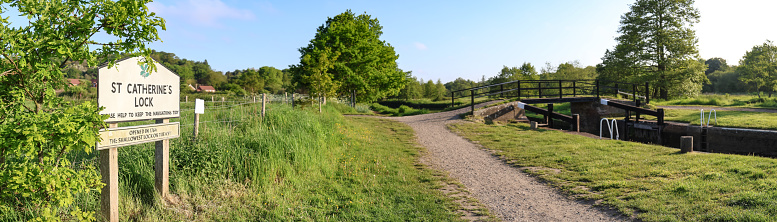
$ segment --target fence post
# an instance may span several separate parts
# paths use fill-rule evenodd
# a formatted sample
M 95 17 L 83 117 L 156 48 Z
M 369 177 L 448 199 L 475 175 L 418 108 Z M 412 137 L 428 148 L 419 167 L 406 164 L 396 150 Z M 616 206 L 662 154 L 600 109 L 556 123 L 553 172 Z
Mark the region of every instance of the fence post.
M 572 117 L 572 131 L 579 132 L 580 132 L 580 121 L 579 114 L 573 114 Z
M 553 124 L 552 113 L 553 115 L 553 104 L 551 103 L 550 102 L 547 106 L 547 110 L 546 123 L 547 123 L 549 128 L 553 128 L 554 125 Z
M 573 97 L 576 97 L 576 81 L 572 81 L 573 95 Z
M 595 80 L 596 94 L 597 98 L 600 98 L 600 94 L 599 90 L 600 92 L 599 80 Z
M 500 97 L 504 98 L 504 94 L 503 96 L 504 90 L 504 85 L 500 85 Z
M 658 124 L 661 126 L 665 125 L 664 124 L 664 109 L 662 108 L 661 108 L 657 109 L 657 110 L 659 114 L 658 118 L 657 116 L 658 122 Z
M 519 79 L 517 89 L 518 92 L 517 95 L 519 101 L 521 98 L 521 82 Z
M 287 101 L 288 95 L 288 93 L 286 92 L 284 92 L 284 100 L 283 104 L 286 104 L 288 100 Z
M 636 84 L 633 84 L 632 87 L 632 92 L 633 100 L 636 104 L 637 100 L 637 88 Z
M 474 100 L 474 90 L 471 90 L 471 110 L 473 117 L 474 115 L 474 105 L 475 107 Z
M 213 95 L 212 97 L 211 100 L 212 98 L 212 103 L 215 103 L 215 100 Z
M 647 82 L 645 82 L 645 100 L 646 100 L 645 104 L 649 104 L 649 95 L 650 97 L 649 83 Z
M 194 137 L 193 139 L 195 142 L 198 135 L 199 131 L 199 123 L 200 115 L 199 113 L 195 113 L 194 116 L 194 128 L 193 135 Z
M 185 96 L 185 102 L 189 103 L 188 102 L 188 96 Z
M 102 188 L 101 195 L 101 208 L 104 218 L 108 221 L 115 222 L 119 221 L 119 214 L 118 205 L 119 201 L 118 186 L 118 147 L 111 148 L 99 151 L 100 161 L 100 169 L 102 182 L 106 185 Z M 109 123 L 109 128 L 114 128 L 118 127 L 118 123 Z
M 563 93 L 562 80 L 558 80 L 559 86 L 559 98 L 563 98 Z
M 452 92 L 451 90 L 451 107 L 453 107 L 455 103 L 454 94 L 453 90 Z
M 170 139 L 158 141 L 155 142 L 155 161 L 154 165 L 155 175 L 155 182 L 154 184 L 157 191 L 164 200 L 167 197 L 169 192 L 169 153 Z M 169 123 L 169 119 L 156 119 L 155 122 L 156 124 Z
M 263 118 L 265 117 L 266 95 L 264 92 L 262 95 L 262 102 L 261 113 L 261 117 Z
M 542 98 L 542 88 L 541 83 L 543 82 L 538 82 L 538 98 Z
M 291 98 L 291 105 L 293 110 L 294 106 L 294 101 L 295 103 L 294 98 L 294 94 L 296 93 L 292 93 Z

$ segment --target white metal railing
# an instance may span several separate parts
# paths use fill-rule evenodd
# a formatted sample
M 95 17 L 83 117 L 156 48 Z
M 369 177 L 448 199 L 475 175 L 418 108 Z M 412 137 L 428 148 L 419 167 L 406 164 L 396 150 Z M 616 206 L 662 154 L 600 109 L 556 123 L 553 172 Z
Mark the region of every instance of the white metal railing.
M 710 120 L 714 112 L 715 121 L 715 125 L 717 125 L 717 114 L 715 110 L 713 109 L 712 108 L 709 112 L 706 124 L 706 127 L 709 127 Z M 700 126 L 704 127 L 705 125 L 704 120 L 704 109 L 701 109 L 700 112 Z
M 608 129 L 610 134 L 610 139 L 613 139 L 613 135 L 615 134 L 614 140 L 619 140 L 619 133 L 617 125 L 617 120 L 615 119 L 613 119 L 610 121 L 609 122 L 607 118 L 604 118 L 600 120 L 600 140 L 602 137 L 602 127 L 605 125 L 601 122 L 607 123 Z M 613 134 L 613 129 L 616 132 L 614 133 Z

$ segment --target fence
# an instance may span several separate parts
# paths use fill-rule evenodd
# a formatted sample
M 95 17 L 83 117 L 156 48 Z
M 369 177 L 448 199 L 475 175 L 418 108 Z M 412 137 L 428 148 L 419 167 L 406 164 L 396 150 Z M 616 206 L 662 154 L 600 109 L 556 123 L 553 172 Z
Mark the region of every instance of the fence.
M 644 100 L 647 105 L 649 102 L 649 86 L 646 82 L 644 86 L 637 84 L 610 81 L 590 80 L 518 80 L 514 81 L 488 85 L 453 91 L 451 93 L 451 106 L 455 106 L 455 100 L 461 98 L 470 97 L 473 104 L 475 98 L 498 95 L 504 98 L 514 97 L 520 100 L 522 98 L 557 98 L 587 96 L 621 95 L 636 102 L 638 100 Z

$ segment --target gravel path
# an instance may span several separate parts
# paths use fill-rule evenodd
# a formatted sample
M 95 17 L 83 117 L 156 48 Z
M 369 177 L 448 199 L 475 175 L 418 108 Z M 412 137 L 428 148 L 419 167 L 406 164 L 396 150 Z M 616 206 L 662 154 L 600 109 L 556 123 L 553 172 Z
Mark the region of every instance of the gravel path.
M 707 111 L 714 109 L 717 111 L 737 111 L 758 112 L 773 113 L 777 113 L 777 109 L 757 108 L 753 108 L 731 107 L 720 107 L 700 106 L 658 106 L 656 107 L 667 109 L 688 109 L 695 110 L 704 109 Z
M 446 112 L 404 117 L 394 117 L 390 118 L 407 124 L 415 130 L 420 144 L 427 148 L 428 154 L 423 159 L 424 163 L 436 168 L 449 172 L 451 177 L 457 179 L 466 186 L 470 193 L 489 209 L 493 213 L 507 221 L 623 221 L 624 218 L 598 209 L 590 205 L 571 200 L 545 184 L 513 167 L 509 166 L 485 150 L 451 132 L 447 129 L 446 124 L 461 121 L 458 115 L 470 111 L 469 107 L 462 109 Z

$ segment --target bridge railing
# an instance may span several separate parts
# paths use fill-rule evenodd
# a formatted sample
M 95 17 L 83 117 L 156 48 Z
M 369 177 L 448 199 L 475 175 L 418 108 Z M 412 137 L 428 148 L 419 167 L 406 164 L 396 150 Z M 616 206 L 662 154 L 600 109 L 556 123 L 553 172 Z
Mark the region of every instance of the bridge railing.
M 645 104 L 649 103 L 649 86 L 647 82 L 643 85 L 638 84 L 610 81 L 594 80 L 518 80 L 475 87 L 453 91 L 451 93 L 451 106 L 454 106 L 456 99 L 470 97 L 473 105 L 474 99 L 487 96 L 492 97 L 498 96 L 504 98 L 563 98 L 585 96 L 594 96 L 599 97 L 607 95 L 621 95 L 635 102 L 638 100 L 644 100 Z

